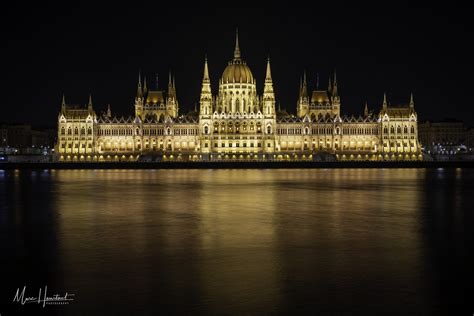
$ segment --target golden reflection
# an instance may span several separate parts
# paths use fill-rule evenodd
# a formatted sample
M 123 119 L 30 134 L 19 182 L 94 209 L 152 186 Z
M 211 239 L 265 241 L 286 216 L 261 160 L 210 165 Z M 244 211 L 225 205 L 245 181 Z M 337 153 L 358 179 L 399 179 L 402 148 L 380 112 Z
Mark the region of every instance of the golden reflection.
M 424 179 L 426 170 L 420 169 L 354 169 L 260 170 L 64 170 L 52 172 L 51 176 L 57 184 L 58 227 L 61 243 L 62 259 L 68 275 L 101 274 L 107 267 L 108 258 L 119 260 L 110 273 L 131 273 L 139 270 L 145 277 L 135 280 L 137 288 L 154 286 L 148 277 L 170 269 L 168 265 L 178 264 L 186 267 L 183 275 L 175 275 L 166 281 L 171 291 L 181 291 L 185 285 L 180 278 L 190 278 L 201 298 L 217 313 L 222 305 L 236 304 L 235 297 L 245 297 L 247 306 L 260 306 L 261 310 L 276 310 L 280 291 L 287 276 L 308 270 L 310 274 L 321 274 L 318 278 L 327 278 L 337 270 L 357 266 L 363 271 L 380 264 L 379 270 L 390 274 L 398 273 L 402 266 L 416 268 L 419 259 L 412 251 L 420 248 L 418 211 L 423 200 L 422 192 L 415 189 Z M 356 254 L 369 248 L 374 255 L 366 266 Z M 187 258 L 188 261 L 170 261 L 164 266 L 160 256 L 168 258 Z M 319 269 L 312 270 L 305 259 L 318 263 Z M 259 300 L 244 296 L 258 292 Z

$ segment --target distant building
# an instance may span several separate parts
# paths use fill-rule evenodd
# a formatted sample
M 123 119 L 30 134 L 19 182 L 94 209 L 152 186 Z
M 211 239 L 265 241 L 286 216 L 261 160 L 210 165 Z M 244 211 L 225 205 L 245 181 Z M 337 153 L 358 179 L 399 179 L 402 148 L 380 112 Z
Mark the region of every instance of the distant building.
M 446 120 L 429 122 L 431 121 L 422 122 L 418 124 L 419 134 L 419 138 L 420 142 L 425 148 L 429 148 L 436 145 L 451 146 L 456 145 L 466 145 L 468 137 L 468 131 L 463 122 L 459 120 L 449 119 Z
M 0 146 L 2 152 L 31 153 L 42 153 L 42 148 L 54 148 L 55 136 L 56 132 L 55 129 L 45 129 L 33 128 L 29 125 L 23 124 L 18 124 L 16 125 L 1 125 L 0 130 L 1 139 Z
M 141 156 L 152 155 L 164 160 L 228 160 L 263 159 L 286 160 L 290 159 L 311 160 L 326 154 L 339 160 L 418 160 L 422 158 L 418 137 L 418 125 L 413 96 L 403 105 L 390 105 L 385 94 L 379 111 L 374 113 L 365 106 L 364 114 L 357 117 L 341 115 L 341 102 L 336 74 L 329 81 L 327 89 L 316 86 L 312 93 L 308 88 L 305 74 L 300 83 L 295 115 L 277 110 L 269 58 L 266 63 L 266 72 L 262 92 L 257 92 L 257 82 L 250 68 L 242 58 L 237 36 L 233 55 L 220 78 L 217 94 L 212 92 L 207 58 L 204 63 L 199 111 L 180 116 L 174 77 L 170 74 L 167 92 L 156 88 L 148 89 L 146 82 L 139 76 L 136 96 L 134 105 L 135 113 L 127 118 L 113 116 L 109 107 L 103 115 L 96 115 L 91 98 L 86 106 L 66 104 L 64 97 L 58 117 L 58 139 L 56 151 L 60 160 L 106 161 L 111 160 L 135 160 Z

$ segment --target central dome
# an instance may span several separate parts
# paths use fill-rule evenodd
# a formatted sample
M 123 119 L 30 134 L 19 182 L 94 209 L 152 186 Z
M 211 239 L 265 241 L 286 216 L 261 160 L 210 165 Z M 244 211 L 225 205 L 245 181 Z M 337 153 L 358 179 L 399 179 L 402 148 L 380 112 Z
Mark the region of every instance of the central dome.
M 238 37 L 238 31 L 236 34 L 236 40 L 234 54 L 234 60 L 230 61 L 228 65 L 225 69 L 222 75 L 222 82 L 225 83 L 229 82 L 230 83 L 253 83 L 253 76 L 251 71 L 244 61 L 241 60 L 241 56 L 240 51 Z
M 253 83 L 253 76 L 251 71 L 249 67 L 244 63 L 239 60 L 235 60 L 231 62 L 225 69 L 222 75 L 222 81 L 225 83 L 229 82 L 230 83 Z

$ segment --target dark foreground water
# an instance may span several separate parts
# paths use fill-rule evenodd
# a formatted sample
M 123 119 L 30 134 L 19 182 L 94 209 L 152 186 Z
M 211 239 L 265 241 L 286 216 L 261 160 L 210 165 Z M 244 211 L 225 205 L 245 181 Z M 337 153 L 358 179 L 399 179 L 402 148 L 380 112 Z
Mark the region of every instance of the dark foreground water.
M 465 315 L 474 314 L 474 243 L 473 239 L 474 209 L 474 169 L 426 169 L 343 169 L 313 170 L 86 170 L 0 171 L 0 315 L 5 316 L 20 312 L 55 314 L 134 314 L 166 312 L 177 313 L 224 314 L 354 313 L 373 314 L 452 313 L 461 307 Z M 17 289 L 25 287 L 29 296 L 37 295 L 39 288 L 48 287 L 48 294 L 69 292 L 76 295 L 69 305 L 12 304 Z

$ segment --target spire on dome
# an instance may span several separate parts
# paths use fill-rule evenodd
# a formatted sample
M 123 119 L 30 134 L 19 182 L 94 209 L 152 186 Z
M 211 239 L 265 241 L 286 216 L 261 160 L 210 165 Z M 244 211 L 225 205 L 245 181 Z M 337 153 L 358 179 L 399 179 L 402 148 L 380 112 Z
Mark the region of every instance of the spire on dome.
M 414 98 L 413 93 L 411 93 L 410 98 L 410 103 L 409 104 L 412 109 L 414 106 Z
M 236 38 L 235 45 L 234 56 L 234 60 L 239 60 L 241 56 L 239 45 L 238 32 L 238 28 L 236 28 Z

